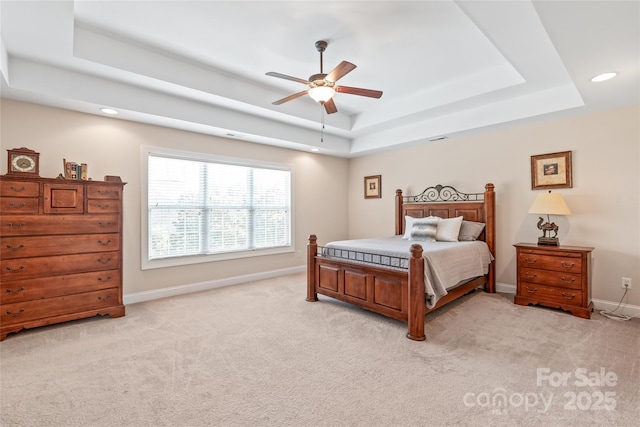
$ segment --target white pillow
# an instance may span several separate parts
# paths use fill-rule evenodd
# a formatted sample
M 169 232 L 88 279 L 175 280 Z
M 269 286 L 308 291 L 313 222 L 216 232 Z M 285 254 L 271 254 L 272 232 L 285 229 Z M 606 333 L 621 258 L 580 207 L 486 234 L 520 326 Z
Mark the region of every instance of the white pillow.
M 405 232 L 403 236 L 403 239 L 410 239 L 411 230 L 414 222 L 414 221 L 419 218 L 415 218 L 410 216 L 405 216 Z
M 458 216 L 460 217 L 443 219 L 437 225 L 436 237 L 436 241 L 457 242 L 463 218 L 462 216 Z
M 436 242 L 436 235 L 438 224 L 441 220 L 441 218 L 431 216 L 426 218 L 414 219 L 411 230 L 409 240 L 431 242 Z

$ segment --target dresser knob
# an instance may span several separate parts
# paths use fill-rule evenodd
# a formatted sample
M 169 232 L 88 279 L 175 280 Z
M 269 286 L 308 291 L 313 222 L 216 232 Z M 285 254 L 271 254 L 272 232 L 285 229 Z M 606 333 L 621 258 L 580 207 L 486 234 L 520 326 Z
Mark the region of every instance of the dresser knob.
M 575 294 L 567 294 L 563 292 L 562 293 L 561 295 L 566 299 L 569 300 L 571 300 L 575 298 Z
M 98 208 L 103 209 L 107 209 L 111 206 L 109 204 L 105 205 L 100 204 L 99 203 Z
M 23 186 L 19 188 L 13 187 L 15 186 L 10 186 L 10 189 L 15 192 L 21 192 L 27 189 L 25 188 L 27 187 Z
M 564 278 L 566 277 L 561 277 L 561 280 L 565 283 L 574 283 L 576 279 L 574 278 L 576 277 L 572 277 L 569 279 Z
M 14 252 L 24 248 L 24 245 L 22 244 L 17 247 L 13 247 L 13 246 L 9 244 L 10 245 L 6 245 L 6 248 Z
M 107 264 L 111 262 L 112 260 L 112 258 L 102 259 L 104 258 L 99 258 L 97 261 L 102 264 Z
M 571 268 L 575 266 L 575 264 L 574 262 L 568 263 L 567 264 L 564 260 L 563 262 L 562 260 L 561 265 L 566 268 Z
M 531 274 L 527 271 L 526 273 L 525 271 L 525 276 L 528 278 L 533 278 L 537 277 L 537 274 Z
M 25 223 L 22 222 L 16 225 L 15 225 L 11 222 L 7 224 L 8 226 L 9 227 L 13 229 L 20 229 L 25 226 Z
M 108 227 L 113 225 L 113 223 L 112 222 L 108 222 L 104 223 L 101 221 L 99 221 L 98 224 L 102 227 Z
M 537 259 L 530 259 L 526 257 L 525 258 L 525 262 L 530 263 L 528 264 L 533 264 L 537 262 Z
M 6 312 L 7 315 L 14 317 L 18 316 L 24 312 L 25 311 L 22 307 L 17 313 L 13 313 L 12 311 L 8 310 Z
M 99 276 L 97 280 L 100 282 L 107 282 L 111 280 L 111 276 L 109 276 L 105 278 L 100 277 Z
M 104 302 L 108 301 L 111 297 L 111 295 L 109 294 L 107 294 L 106 297 L 99 296 L 97 297 L 100 301 Z
M 538 289 L 536 288 L 529 288 L 527 285 L 525 288 L 527 292 L 532 293 L 534 293 L 538 291 Z
M 104 242 L 101 240 L 100 241 L 99 239 L 98 244 L 105 246 L 109 245 L 111 242 L 111 240 L 106 240 L 108 241 Z
M 9 266 L 5 269 L 12 273 L 17 273 L 23 270 L 25 267 L 21 265 L 16 269 L 15 269 Z
M 24 207 L 28 205 L 27 204 L 23 202 L 18 205 L 12 202 L 9 206 L 12 208 L 17 208 L 19 209 Z
M 10 288 L 7 289 L 6 292 L 11 294 L 16 295 L 23 291 L 24 291 L 25 288 L 24 287 L 20 287 L 17 291 L 14 291 Z

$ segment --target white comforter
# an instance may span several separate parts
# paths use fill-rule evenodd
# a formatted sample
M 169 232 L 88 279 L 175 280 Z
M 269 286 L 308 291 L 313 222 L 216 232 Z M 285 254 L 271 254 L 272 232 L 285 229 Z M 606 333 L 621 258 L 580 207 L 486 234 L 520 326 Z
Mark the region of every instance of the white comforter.
M 348 257 L 358 262 L 366 263 L 372 261 L 372 256 L 363 254 L 374 254 L 373 261 L 380 262 L 387 260 L 392 267 L 406 267 L 407 263 L 398 258 L 406 259 L 410 257 L 410 247 L 414 244 L 420 244 L 423 248 L 423 257 L 425 261 L 425 282 L 426 302 L 427 308 L 432 308 L 441 297 L 447 294 L 447 290 L 453 288 L 461 282 L 486 274 L 490 263 L 494 259 L 485 241 L 450 242 L 426 242 L 406 240 L 399 236 L 384 238 L 375 238 L 337 241 L 327 244 L 324 248 L 339 249 L 352 252 Z M 380 254 L 380 259 L 374 256 Z M 331 256 L 331 252 L 324 254 Z

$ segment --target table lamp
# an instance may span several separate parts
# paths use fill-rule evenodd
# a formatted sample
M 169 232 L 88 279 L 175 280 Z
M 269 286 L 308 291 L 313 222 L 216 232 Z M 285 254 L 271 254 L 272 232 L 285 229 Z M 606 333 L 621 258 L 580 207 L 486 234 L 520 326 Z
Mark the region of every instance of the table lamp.
M 542 230 L 543 234 L 538 240 L 538 245 L 551 245 L 555 246 L 559 245 L 559 241 L 557 237 L 559 227 L 554 223 L 550 223 L 549 215 L 571 215 L 571 212 L 560 193 L 553 193 L 550 191 L 539 194 L 530 208 L 528 213 L 537 214 L 547 214 L 547 222 L 543 224 L 544 219 L 540 216 L 537 225 L 538 229 Z M 550 235 L 553 231 L 553 236 Z

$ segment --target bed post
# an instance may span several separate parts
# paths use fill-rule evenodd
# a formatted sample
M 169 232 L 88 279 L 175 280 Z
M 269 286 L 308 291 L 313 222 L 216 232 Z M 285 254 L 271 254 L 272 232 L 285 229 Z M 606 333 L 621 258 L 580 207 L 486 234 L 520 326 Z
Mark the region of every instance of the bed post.
M 491 183 L 487 183 L 485 187 L 484 199 L 485 221 L 485 239 L 491 253 L 496 257 L 495 224 L 495 198 L 494 185 Z M 495 260 L 489 264 L 488 281 L 485 288 L 488 293 L 495 293 L 496 280 L 495 265 Z
M 316 235 L 312 234 L 309 238 L 307 249 L 307 296 L 306 301 L 313 302 L 318 301 L 317 294 L 315 290 L 315 257 L 317 253 L 317 239 Z
M 408 287 L 408 329 L 407 338 L 417 341 L 424 341 L 426 338 L 424 333 L 425 301 L 424 267 L 423 250 L 422 246 L 418 244 L 413 244 L 410 249 L 411 255 L 409 262 Z
M 402 235 L 404 231 L 403 228 L 403 198 L 401 189 L 396 189 L 395 210 L 396 208 L 395 217 L 395 235 Z

